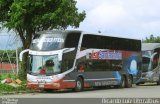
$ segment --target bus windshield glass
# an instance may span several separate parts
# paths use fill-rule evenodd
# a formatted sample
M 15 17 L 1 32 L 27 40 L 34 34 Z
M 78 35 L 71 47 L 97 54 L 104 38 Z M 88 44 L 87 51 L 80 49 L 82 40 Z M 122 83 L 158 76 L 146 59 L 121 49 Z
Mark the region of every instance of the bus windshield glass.
M 64 34 L 43 34 L 40 36 L 35 38 L 32 42 L 31 49 L 34 50 L 46 51 L 55 50 L 62 49 L 64 44 L 64 39 L 65 41 L 64 36 Z
M 39 76 L 39 74 L 44 75 L 50 75 L 58 73 L 60 73 L 61 69 L 60 71 L 60 61 L 58 61 L 58 55 L 54 55 L 50 56 L 31 56 L 30 59 L 30 67 L 31 65 L 30 69 L 30 73 L 34 74 L 38 74 Z
M 150 70 L 150 66 L 149 68 L 150 62 L 150 58 L 148 57 L 142 57 L 142 71 L 144 72 L 148 72 L 146 71 Z

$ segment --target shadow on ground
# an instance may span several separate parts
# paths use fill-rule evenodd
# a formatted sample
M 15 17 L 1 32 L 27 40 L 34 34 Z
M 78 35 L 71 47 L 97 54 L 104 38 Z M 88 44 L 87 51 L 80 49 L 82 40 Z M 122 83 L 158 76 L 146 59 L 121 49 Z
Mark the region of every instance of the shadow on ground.
M 109 86 L 105 87 L 101 87 L 87 88 L 83 89 L 82 93 L 83 91 L 84 92 L 92 91 L 103 90 L 109 90 L 113 89 L 118 90 L 125 89 L 123 90 L 128 89 L 132 89 L 137 87 L 135 86 L 134 86 L 131 88 L 117 88 L 113 86 Z M 71 89 L 63 89 L 61 90 L 41 90 L 40 93 L 52 93 L 50 94 L 55 93 L 53 94 L 57 93 L 55 94 L 69 93 L 81 93 L 81 92 L 80 92 L 76 92 Z
M 138 85 L 139 86 L 158 86 L 157 83 L 146 83 Z

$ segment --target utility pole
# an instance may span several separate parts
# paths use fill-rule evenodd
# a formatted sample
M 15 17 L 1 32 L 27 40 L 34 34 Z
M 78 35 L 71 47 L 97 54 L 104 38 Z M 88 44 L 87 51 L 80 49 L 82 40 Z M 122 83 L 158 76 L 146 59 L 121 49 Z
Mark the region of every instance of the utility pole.
M 16 63 L 17 75 L 18 75 L 19 70 L 19 66 L 18 53 L 18 45 L 17 47 L 18 43 L 17 44 L 18 40 L 18 37 L 16 37 Z

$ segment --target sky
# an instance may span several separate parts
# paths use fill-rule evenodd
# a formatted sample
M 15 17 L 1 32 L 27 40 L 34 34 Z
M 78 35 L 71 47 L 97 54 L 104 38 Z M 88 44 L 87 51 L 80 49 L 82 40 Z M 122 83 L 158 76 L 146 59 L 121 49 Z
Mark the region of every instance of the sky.
M 17 36 L 13 31 L 9 31 L 9 33 L 7 29 L 2 29 L 4 30 L 0 30 L 0 50 L 12 50 L 18 48 L 16 47 L 21 47 L 22 45 L 21 46 L 21 41 L 20 40 Z
M 77 7 L 79 12 L 85 11 L 86 12 L 86 16 L 85 21 L 81 22 L 80 27 L 77 29 L 89 32 L 98 33 L 100 30 L 102 34 L 115 36 L 119 36 L 128 38 L 141 39 L 145 39 L 145 37 L 149 37 L 152 33 L 155 37 L 156 36 L 160 35 L 159 30 L 160 32 L 160 0 L 76 0 L 77 2 Z

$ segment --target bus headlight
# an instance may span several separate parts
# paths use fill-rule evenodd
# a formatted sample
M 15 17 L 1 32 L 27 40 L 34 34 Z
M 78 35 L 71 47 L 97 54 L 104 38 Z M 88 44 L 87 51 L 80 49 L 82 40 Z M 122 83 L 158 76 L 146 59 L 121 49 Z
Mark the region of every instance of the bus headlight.
M 53 83 L 53 86 L 58 87 L 60 87 L 60 83 Z
M 146 73 L 142 73 L 142 77 L 146 77 Z

